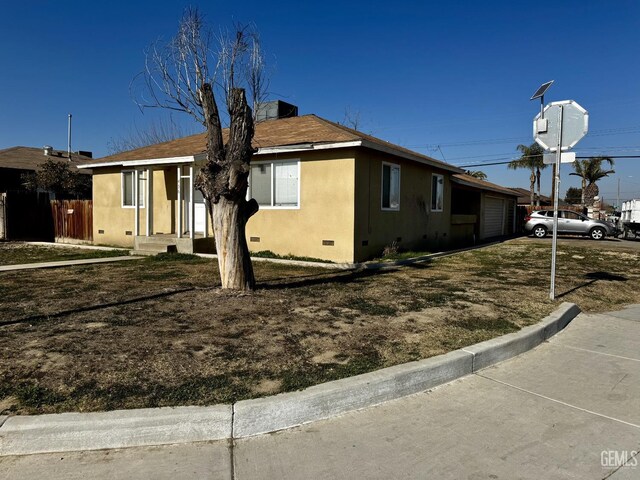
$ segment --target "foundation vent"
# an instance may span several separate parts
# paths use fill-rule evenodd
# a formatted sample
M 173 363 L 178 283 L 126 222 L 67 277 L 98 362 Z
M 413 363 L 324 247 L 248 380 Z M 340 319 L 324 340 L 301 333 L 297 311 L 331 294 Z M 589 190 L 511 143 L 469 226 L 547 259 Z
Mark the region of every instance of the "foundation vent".
M 322 243 L 323 246 L 334 246 L 335 242 L 332 240 L 323 240 Z

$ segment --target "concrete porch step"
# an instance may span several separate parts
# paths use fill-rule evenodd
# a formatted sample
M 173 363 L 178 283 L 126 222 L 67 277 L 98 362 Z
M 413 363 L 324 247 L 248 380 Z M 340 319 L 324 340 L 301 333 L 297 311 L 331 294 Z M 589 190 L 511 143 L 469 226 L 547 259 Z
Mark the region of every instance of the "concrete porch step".
M 166 252 L 171 250 L 171 246 L 175 251 L 175 244 L 158 243 L 152 242 L 154 243 L 148 242 L 138 242 L 137 249 L 161 252 Z
M 161 253 L 167 253 L 165 252 L 154 250 L 144 250 L 140 249 L 138 250 L 134 250 L 130 253 L 133 255 L 142 256 L 153 256 L 157 255 Z

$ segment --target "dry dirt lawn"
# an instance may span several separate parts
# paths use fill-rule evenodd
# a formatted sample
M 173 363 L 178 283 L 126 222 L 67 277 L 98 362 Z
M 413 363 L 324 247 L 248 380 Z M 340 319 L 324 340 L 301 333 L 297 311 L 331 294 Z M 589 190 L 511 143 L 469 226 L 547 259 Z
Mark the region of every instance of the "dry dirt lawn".
M 88 411 L 178 405 L 205 405 L 273 394 L 442 353 L 507 333 L 538 321 L 558 306 L 548 299 L 550 240 L 524 238 L 411 266 L 375 271 L 350 272 L 255 263 L 258 291 L 242 295 L 220 291 L 215 264 L 210 260 L 184 256 L 147 258 L 125 263 L 0 273 L 0 413 L 21 414 L 72 411 Z M 622 242 L 582 242 L 560 241 L 557 287 L 560 301 L 576 302 L 585 311 L 601 311 L 640 301 L 640 250 L 626 248 Z

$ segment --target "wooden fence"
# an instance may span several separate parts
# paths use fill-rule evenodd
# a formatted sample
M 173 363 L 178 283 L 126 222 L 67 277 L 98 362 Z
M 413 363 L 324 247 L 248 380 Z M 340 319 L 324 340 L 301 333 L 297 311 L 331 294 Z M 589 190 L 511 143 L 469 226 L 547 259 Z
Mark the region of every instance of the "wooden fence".
M 54 233 L 51 215 L 49 193 L 37 192 L 8 191 L 4 196 L 4 210 L 5 240 L 28 240 L 53 241 L 54 237 Z
M 50 202 L 56 239 L 71 239 L 89 241 L 93 241 L 93 217 L 92 200 L 54 200 Z
M 0 240 L 6 240 L 6 193 L 2 192 L 0 195 Z
M 554 206 L 539 206 L 541 207 L 534 206 L 532 207 L 528 205 L 522 207 L 526 210 L 527 215 L 531 214 L 533 211 L 548 210 L 553 210 Z M 581 213 L 583 212 L 583 208 L 581 206 L 577 206 L 564 204 L 559 206 L 558 208 L 564 210 L 569 210 Z

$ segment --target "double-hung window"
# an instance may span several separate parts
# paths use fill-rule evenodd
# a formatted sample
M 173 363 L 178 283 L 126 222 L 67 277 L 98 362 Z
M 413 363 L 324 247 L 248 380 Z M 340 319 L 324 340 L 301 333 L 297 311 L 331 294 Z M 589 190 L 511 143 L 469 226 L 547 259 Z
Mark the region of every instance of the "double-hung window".
M 270 208 L 299 208 L 299 196 L 300 174 L 299 161 L 280 161 L 253 163 L 251 166 L 249 182 L 249 196 L 255 199 L 261 207 Z
M 400 209 L 400 166 L 393 164 L 383 162 L 382 167 L 382 185 L 381 206 L 382 210 L 392 210 L 396 211 Z
M 432 174 L 431 206 L 431 212 L 443 212 L 444 190 L 444 179 L 443 175 L 437 174 Z
M 134 170 L 122 171 L 122 207 L 130 208 L 135 206 L 135 186 L 136 176 Z M 144 209 L 144 202 L 145 194 L 144 189 L 145 181 L 138 181 L 138 198 L 140 207 Z

